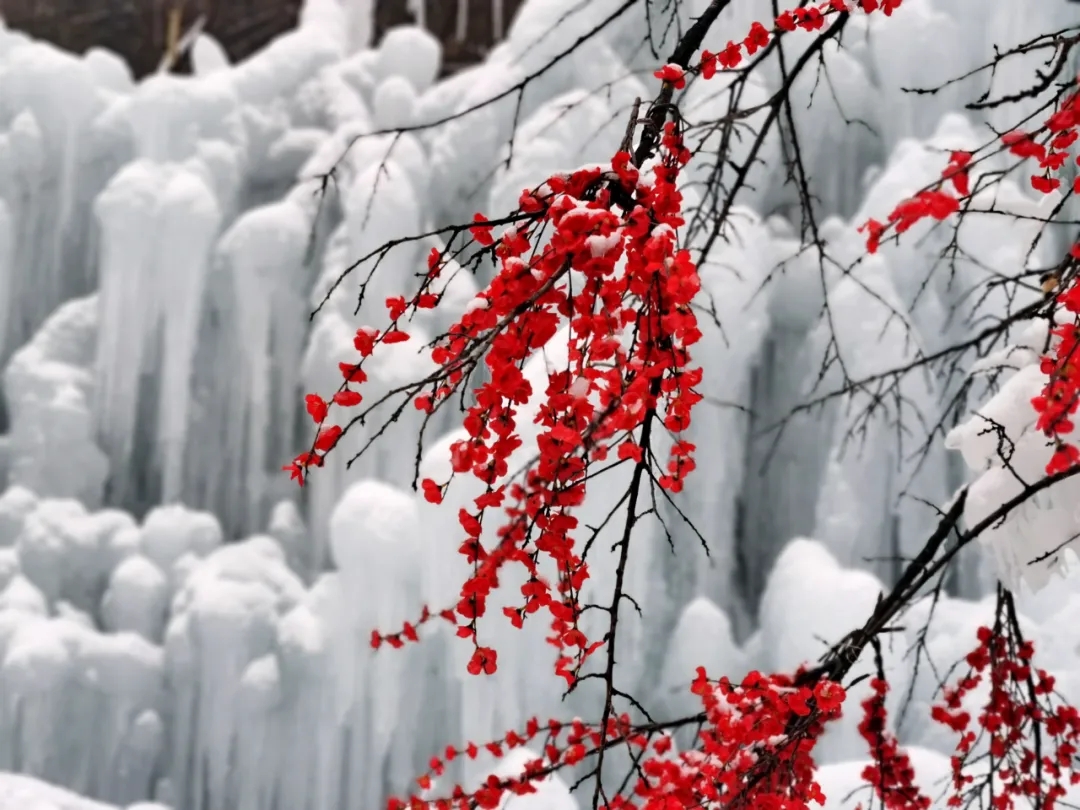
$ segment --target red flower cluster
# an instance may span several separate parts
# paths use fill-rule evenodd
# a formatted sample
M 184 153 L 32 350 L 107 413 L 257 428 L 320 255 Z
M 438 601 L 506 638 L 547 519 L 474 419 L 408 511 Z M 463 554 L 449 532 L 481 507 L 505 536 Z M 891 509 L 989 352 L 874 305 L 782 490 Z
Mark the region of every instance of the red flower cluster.
M 650 810 L 710 806 L 765 808 L 769 810 L 805 810 L 811 802 L 823 804 L 825 798 L 814 778 L 815 766 L 810 754 L 828 722 L 841 716 L 846 693 L 841 685 L 824 679 L 812 687 L 797 685 L 796 678 L 781 674 L 765 676 L 756 671 L 748 674 L 740 684 L 733 684 L 725 677 L 716 682 L 710 681 L 704 668 L 700 668 L 690 690 L 701 699 L 707 723 L 698 735 L 698 748 L 667 759 L 656 759 L 644 764 L 635 791 L 641 802 L 621 802 L 621 806 Z
M 915 773 L 907 753 L 901 750 L 895 737 L 887 731 L 887 717 L 885 705 L 885 697 L 889 688 L 887 682 L 880 678 L 873 678 L 870 682 L 872 693 L 862 704 L 864 716 L 859 726 L 859 732 L 868 744 L 873 762 L 863 770 L 861 777 L 873 787 L 887 810 L 929 810 L 933 802 L 919 790 L 914 782 Z
M 1080 448 L 1063 438 L 1074 431 L 1073 417 L 1080 399 L 1080 366 L 1077 362 L 1077 337 L 1080 326 L 1080 290 L 1074 277 L 1065 289 L 1058 292 L 1055 303 L 1074 315 L 1073 322 L 1057 326 L 1052 330 L 1054 355 L 1042 358 L 1041 367 L 1049 380 L 1040 395 L 1031 401 L 1038 414 L 1037 426 L 1053 443 L 1054 451 L 1045 469 L 1048 475 L 1067 471 L 1080 462 Z M 1047 118 L 1042 129 L 1035 133 L 1011 132 L 1002 136 L 1002 141 L 1014 155 L 1025 159 L 1038 160 L 1042 173 L 1030 176 L 1032 187 L 1043 193 L 1050 193 L 1061 187 L 1061 180 L 1053 175 L 1062 169 L 1069 155 L 1067 151 L 1076 141 L 1080 132 L 1080 94 L 1073 94 L 1065 99 L 1057 111 Z M 1080 259 L 1080 245 L 1075 245 L 1071 252 L 1074 259 Z M 1073 183 L 1073 193 L 1080 193 L 1080 176 Z
M 1010 153 L 1018 157 L 1038 161 L 1043 172 L 1030 176 L 1031 187 L 1040 192 L 1048 194 L 1060 188 L 1061 180 L 1052 174 L 1061 170 L 1069 156 L 1067 150 L 1077 140 L 1080 123 L 1080 95 L 1075 94 L 1066 98 L 1058 110 L 1047 118 L 1040 130 L 1032 133 L 1017 131 L 1005 133 L 1001 138 L 1002 143 L 1009 148 Z M 1073 184 L 1074 193 L 1080 193 L 1080 177 Z
M 1045 469 L 1048 475 L 1064 472 L 1080 461 L 1080 448 L 1063 438 L 1074 431 L 1075 425 L 1071 418 L 1075 414 L 1080 403 L 1080 378 L 1077 353 L 1080 326 L 1076 322 L 1058 326 L 1051 330 L 1054 340 L 1054 355 L 1044 357 L 1041 362 L 1041 369 L 1049 378 L 1041 394 L 1032 400 L 1032 405 L 1038 414 L 1036 427 L 1053 441 L 1055 450 Z M 1075 298 L 1077 289 L 1074 284 L 1069 293 Z
M 1032 805 L 1051 810 L 1066 793 L 1065 783 L 1080 784 L 1080 774 L 1073 770 L 1080 739 L 1080 714 L 1073 706 L 1050 703 L 1054 688 L 1054 678 L 1044 671 L 1031 667 L 1034 645 L 1001 627 L 984 627 L 977 632 L 978 646 L 965 658 L 970 669 L 956 687 L 945 691 L 945 704 L 933 707 L 933 719 L 961 734 L 952 763 L 954 792 L 949 801 L 949 807 L 960 807 L 982 790 L 974 775 L 966 771 L 973 762 L 977 743 L 983 734 L 989 737 L 987 781 L 995 781 L 993 810 L 1013 810 L 1017 798 L 1029 799 Z M 961 709 L 962 698 L 980 684 L 985 676 L 989 680 L 990 696 L 978 718 L 979 734 L 970 729 L 972 716 Z
M 1041 431 L 1053 442 L 1055 450 L 1046 468 L 1047 475 L 1067 471 L 1080 462 L 1080 447 L 1064 438 L 1075 431 L 1075 425 L 1072 419 L 1080 404 L 1080 313 L 1080 289 L 1075 280 L 1056 295 L 1056 304 L 1073 315 L 1073 322 L 1061 324 L 1052 329 L 1052 354 L 1041 358 L 1041 370 L 1049 378 L 1040 395 L 1032 400 L 1032 405 L 1038 414 L 1036 429 Z M 1080 245 L 1075 245 L 1071 251 L 1074 259 L 1080 259 Z
M 853 0 L 825 0 L 819 4 L 802 6 L 784 12 L 775 18 L 771 30 L 759 21 L 753 23 L 747 36 L 740 42 L 730 41 L 718 54 L 704 49 L 697 70 L 704 80 L 712 79 L 718 69 L 733 70 L 743 62 L 743 48 L 749 58 L 769 44 L 773 35 L 799 30 L 814 31 L 822 29 L 828 16 L 852 11 L 856 4 Z M 857 7 L 867 14 L 880 10 L 888 17 L 901 6 L 903 0 L 857 0 Z M 678 65 L 669 64 L 654 73 L 656 78 L 672 84 L 675 89 L 685 88 L 685 70 Z
M 550 178 L 541 188 L 522 193 L 520 209 L 537 215 L 532 229 L 512 230 L 491 242 L 502 268 L 479 300 L 434 348 L 433 357 L 446 371 L 445 380 L 415 403 L 428 411 L 453 394 L 468 368 L 482 357 L 490 379 L 474 391 L 476 404 L 467 410 L 463 424 L 469 436 L 450 447 L 453 473 L 474 475 L 488 487 L 471 508 L 459 510 L 459 521 L 467 536 L 460 550 L 474 568 L 455 611 L 464 621 L 457 632 L 477 644 L 472 669 L 494 671 L 495 651 L 478 646 L 476 627 L 504 564 L 518 563 L 528 572 L 521 607 L 503 609 L 514 625 L 543 608 L 552 618 L 551 643 L 562 651 L 556 670 L 571 682 L 586 657 L 602 645 L 590 642 L 580 630 L 578 594 L 589 574 L 571 535 L 578 525 L 571 508 L 582 504 L 590 465 L 617 449 L 618 460 L 650 465 L 635 436 L 653 416 L 675 435 L 688 427 L 702 370 L 690 367 L 689 349 L 701 336 L 690 304 L 701 286 L 688 253 L 676 247 L 681 196 L 674 186 L 678 169 L 689 157 L 673 124 L 667 126 L 661 144 L 662 161 L 654 168 L 652 182 L 644 182 L 627 153 L 617 154 L 607 175 L 595 168 Z M 516 425 L 519 410 L 534 393 L 522 370 L 528 360 L 551 340 L 565 321 L 570 328 L 569 369 L 550 373 L 538 415 L 537 460 L 521 483 L 498 485 L 508 474 L 511 455 L 523 444 Z M 677 440 L 666 474 L 657 478 L 660 485 L 675 491 L 693 467 L 691 444 Z M 498 546 L 489 553 L 480 541 L 487 509 L 501 506 L 509 494 L 508 522 L 500 526 Z M 615 183 L 636 202 L 628 213 L 617 209 L 607 183 Z M 438 504 L 449 482 L 422 481 L 425 498 Z M 557 594 L 542 575 L 540 559 L 549 558 L 558 574 Z M 565 283 L 571 269 L 584 277 L 578 290 Z M 473 238 L 487 242 L 487 226 L 478 219 Z M 545 225 L 553 230 L 547 244 L 534 244 Z
M 536 783 L 562 767 L 573 766 L 596 755 L 602 747 L 622 743 L 639 752 L 640 765 L 632 797 L 614 796 L 604 807 L 611 810 L 671 810 L 722 803 L 726 806 L 775 810 L 807 810 L 810 803 L 823 804 L 825 799 L 815 779 L 811 752 L 827 723 L 841 716 L 846 691 L 838 684 L 824 679 L 812 687 L 796 685 L 796 678 L 751 672 L 737 685 L 724 678 L 712 682 L 701 667 L 690 689 L 701 699 L 706 719 L 698 736 L 699 748 L 675 754 L 669 734 L 637 731 L 626 713 L 609 719 L 605 729 L 576 720 L 571 723 L 530 719 L 523 729 L 480 747 L 472 742 L 461 748 L 448 747 L 442 757 L 432 757 L 427 772 L 416 781 L 422 790 L 430 790 L 434 779 L 444 774 L 449 763 L 463 755 L 475 760 L 482 748 L 498 759 L 508 750 L 529 745 L 544 755 L 526 764 L 521 775 L 507 780 L 490 776 L 478 790 L 468 793 L 459 785 L 448 791 L 449 797 L 428 802 L 415 795 L 408 800 L 390 799 L 388 809 L 467 810 L 498 807 L 507 795 L 522 795 L 536 791 Z
M 1042 393 L 1031 401 L 1038 414 L 1037 429 L 1045 433 L 1053 442 L 1055 450 L 1046 468 L 1047 475 L 1065 472 L 1080 462 L 1080 448 L 1063 438 L 1074 431 L 1074 423 L 1069 417 L 1075 414 L 1080 400 L 1080 363 L 1076 363 L 1077 337 L 1080 326 L 1080 290 L 1075 278 L 1057 296 L 1057 304 L 1074 314 L 1074 322 L 1056 327 L 1052 332 L 1055 342 L 1053 355 L 1042 359 L 1042 369 L 1049 379 Z M 1014 156 L 1038 161 L 1043 172 L 1030 176 L 1031 187 L 1043 193 L 1050 193 L 1061 187 L 1061 180 L 1053 174 L 1062 169 L 1069 155 L 1067 151 L 1080 137 L 1080 93 L 1065 98 L 1058 110 L 1048 117 L 1039 131 L 1030 133 L 1017 131 L 1005 133 L 1000 140 Z M 892 228 L 898 234 L 908 230 L 923 219 L 932 218 L 941 221 L 959 210 L 960 200 L 943 189 L 943 181 L 949 180 L 958 194 L 965 198 L 970 195 L 969 165 L 974 155 L 967 152 L 953 152 L 939 182 L 897 205 L 885 223 L 871 218 L 858 229 L 867 235 L 867 249 L 871 254 L 877 251 L 884 235 Z M 1080 259 L 1080 244 L 1072 248 L 1073 258 Z M 1073 193 L 1080 193 L 1080 177 L 1073 183 Z
M 912 197 L 899 203 L 889 215 L 886 224 L 872 218 L 857 229 L 867 233 L 867 251 L 874 254 L 879 248 L 881 239 L 890 228 L 895 229 L 896 233 L 904 233 L 924 219 L 931 218 L 942 221 L 959 210 L 959 200 L 947 192 L 938 188 L 922 190 Z M 956 156 L 967 153 L 954 153 L 954 157 L 949 166 L 943 173 L 943 177 L 949 178 L 957 189 L 966 188 L 967 174 L 957 170 Z

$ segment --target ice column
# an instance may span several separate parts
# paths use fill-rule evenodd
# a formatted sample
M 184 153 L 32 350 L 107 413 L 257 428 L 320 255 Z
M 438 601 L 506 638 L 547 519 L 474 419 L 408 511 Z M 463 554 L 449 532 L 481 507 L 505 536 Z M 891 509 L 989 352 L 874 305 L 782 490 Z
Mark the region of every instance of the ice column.
M 97 357 L 98 393 L 94 404 L 101 436 L 114 467 L 111 497 L 125 503 L 180 498 L 190 405 L 190 376 L 209 265 L 210 250 L 221 221 L 216 199 L 201 175 L 186 168 L 142 160 L 131 163 L 117 175 L 96 202 L 95 210 L 101 229 L 101 328 Z

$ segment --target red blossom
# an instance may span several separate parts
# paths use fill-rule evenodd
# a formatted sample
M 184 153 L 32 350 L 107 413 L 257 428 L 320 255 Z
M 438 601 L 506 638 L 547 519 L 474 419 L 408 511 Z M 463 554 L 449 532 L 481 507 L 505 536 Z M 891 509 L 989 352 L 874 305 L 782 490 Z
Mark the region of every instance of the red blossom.
M 717 56 L 717 60 L 724 69 L 732 69 L 739 65 L 742 60 L 740 44 L 733 41 L 729 41 L 723 50 Z
M 708 80 L 713 78 L 717 71 L 717 55 L 707 50 L 703 50 L 702 53 L 699 71 L 703 79 Z
M 443 498 L 443 488 L 431 479 L 423 479 L 422 484 L 422 488 L 425 500 L 434 504 L 438 504 L 442 502 Z
M 676 89 L 682 89 L 686 86 L 685 74 L 685 70 L 679 65 L 672 63 L 668 63 L 654 73 L 656 78 L 666 83 L 670 83 Z
M 359 392 L 348 390 L 344 390 L 336 393 L 333 398 L 334 403 L 342 407 L 354 407 L 362 402 L 363 397 Z
M 967 168 L 973 157 L 970 152 L 962 151 L 955 151 L 950 154 L 949 164 L 943 172 L 942 177 L 951 180 L 954 188 L 961 196 L 968 196 L 970 192 L 970 182 Z
M 321 424 L 326 418 L 328 414 L 328 404 L 318 394 L 308 394 L 305 398 L 306 410 L 316 424 Z
M 945 705 L 934 705 L 931 717 L 960 735 L 952 761 L 952 795 L 947 802 L 950 807 L 962 807 L 982 792 L 984 776 L 978 780 L 965 769 L 975 758 L 977 741 L 984 738 L 996 763 L 995 810 L 1012 810 L 1023 805 L 1051 808 L 1066 794 L 1066 784 L 1077 784 L 1078 777 L 1071 769 L 1080 744 L 1080 715 L 1074 707 L 1052 700 L 1053 677 L 1030 664 L 1034 655 L 1034 644 L 1020 637 L 1017 624 L 1009 618 L 1010 597 L 999 591 L 997 620 L 994 627 L 981 626 L 977 631 L 978 645 L 966 659 L 971 670 L 945 692 Z M 980 732 L 972 731 L 972 715 L 959 709 L 962 700 L 983 682 L 990 688 L 976 722 Z
M 758 50 L 767 46 L 770 40 L 770 33 L 761 22 L 754 22 L 751 27 L 747 36 L 742 42 L 745 47 L 749 56 L 753 56 Z
M 371 327 L 362 327 L 356 331 L 354 338 L 354 346 L 361 355 L 366 357 L 372 354 L 377 339 L 379 335 L 379 331 Z
M 389 313 L 390 319 L 395 321 L 401 317 L 407 310 L 407 306 L 406 299 L 402 296 L 386 298 L 385 304 Z
M 474 216 L 475 225 L 469 230 L 474 240 L 483 247 L 487 247 L 494 244 L 494 238 L 492 235 L 492 226 L 486 224 L 488 221 L 482 214 L 478 213 Z

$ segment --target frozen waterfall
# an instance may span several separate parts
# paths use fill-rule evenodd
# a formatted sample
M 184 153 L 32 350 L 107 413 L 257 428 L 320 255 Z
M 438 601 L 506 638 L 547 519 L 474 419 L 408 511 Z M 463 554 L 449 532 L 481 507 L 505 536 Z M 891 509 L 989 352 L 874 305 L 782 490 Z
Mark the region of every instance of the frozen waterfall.
M 639 7 L 528 87 L 462 119 L 397 135 L 370 133 L 436 121 L 508 89 L 620 5 L 612 0 L 527 0 L 485 62 L 441 80 L 441 45 L 421 27 L 394 28 L 373 48 L 372 2 L 305 0 L 299 27 L 234 66 L 207 40 L 196 46 L 196 76 L 134 80 L 118 57 L 97 49 L 78 57 L 0 27 L 0 730 L 0 809 L 157 810 L 372 809 L 415 777 L 445 745 L 494 738 L 532 717 L 587 715 L 598 697 L 588 684 L 564 701 L 540 622 L 515 632 L 492 597 L 490 642 L 500 650 L 500 671 L 485 679 L 463 674 L 468 652 L 439 621 L 422 627 L 426 643 L 396 653 L 371 650 L 370 633 L 414 620 L 422 605 L 451 606 L 466 575 L 455 511 L 478 493 L 456 478 L 438 509 L 409 490 L 415 469 L 442 481 L 459 422 L 453 413 L 432 424 L 420 458 L 414 445 L 421 418 L 410 408 L 351 468 L 346 462 L 375 431 L 386 409 L 358 429 L 300 493 L 279 469 L 311 439 L 301 394 L 337 388 L 358 327 L 378 324 L 386 296 L 413 290 L 434 236 L 361 262 L 385 243 L 513 207 L 522 189 L 555 172 L 609 159 L 635 97 L 648 97 L 652 55 L 639 42 L 647 24 L 658 44 L 672 35 Z M 1010 484 L 974 418 L 950 433 L 951 456 L 926 426 L 954 426 L 960 377 L 915 373 L 867 420 L 872 387 L 827 400 L 825 394 L 976 334 L 986 316 L 1023 305 L 988 280 L 1049 261 L 1053 243 L 1027 254 L 1038 226 L 981 212 L 964 219 L 952 281 L 932 271 L 945 237 L 925 227 L 845 274 L 799 242 L 796 199 L 777 166 L 786 144 L 774 135 L 700 269 L 703 289 L 702 394 L 689 439 L 699 447 L 699 468 L 677 498 L 637 525 L 627 583 L 644 610 L 620 625 L 622 679 L 664 718 L 695 709 L 686 689 L 699 663 L 717 674 L 794 667 L 848 631 L 853 610 L 869 608 L 961 482 L 975 480 L 967 510 L 977 520 Z M 813 175 L 821 237 L 833 259 L 853 262 L 864 245 L 854 227 L 940 174 L 943 152 L 976 145 L 1003 113 L 958 114 L 962 102 L 985 89 L 978 78 L 914 100 L 902 90 L 971 69 L 989 48 L 1077 22 L 1077 7 L 1055 0 L 908 0 L 891 19 L 855 18 L 843 47 L 825 50 L 832 92 L 815 91 L 811 75 L 795 83 L 794 125 Z M 966 555 L 925 643 L 936 655 L 956 657 L 992 607 L 982 598 L 996 571 L 1046 589 L 1020 600 L 1029 634 L 1048 649 L 1063 692 L 1080 699 L 1080 582 L 1047 579 L 1060 561 L 1022 572 L 1014 546 L 1021 534 L 1059 542 L 1071 488 L 1044 502 L 1047 514 L 1004 524 L 988 538 L 992 565 Z M 370 360 L 366 397 L 377 397 L 432 368 L 424 343 L 459 317 L 488 279 L 453 263 L 444 270 L 442 304 L 416 320 L 411 341 L 381 348 Z M 1022 404 L 1039 385 L 1029 362 L 1039 335 L 1015 335 L 1024 361 L 979 414 L 1024 428 Z M 861 770 L 858 732 L 846 719 L 821 742 L 822 783 L 841 796 Z M 939 774 L 948 744 L 913 710 L 898 728 L 921 774 Z M 903 660 L 907 630 L 885 652 L 885 667 L 925 710 L 935 685 Z M 500 810 L 575 810 L 572 771 Z M 725 114 L 731 86 L 690 85 L 681 103 L 690 124 Z M 1008 181 L 996 188 L 996 209 L 1045 218 L 1056 204 Z M 770 12 L 769 0 L 744 0 L 725 9 L 711 48 Z M 484 754 L 445 775 L 469 783 L 522 768 L 526 754 L 496 762 Z M 591 489 L 580 519 L 598 525 L 619 495 L 620 472 Z M 610 590 L 615 567 L 608 528 L 597 541 L 590 588 Z M 778 66 L 769 64 L 747 85 L 742 104 L 761 104 L 778 87 Z M 523 371 L 536 382 L 567 353 L 564 332 Z M 695 205 L 712 168 L 691 163 L 684 194 Z M 686 239 L 703 247 L 712 223 L 691 216 Z M 1032 71 L 1028 63 L 1000 78 L 1012 90 Z M 1024 445 L 1018 462 L 1035 471 L 1039 452 Z M 706 0 L 681 3 L 684 26 Z

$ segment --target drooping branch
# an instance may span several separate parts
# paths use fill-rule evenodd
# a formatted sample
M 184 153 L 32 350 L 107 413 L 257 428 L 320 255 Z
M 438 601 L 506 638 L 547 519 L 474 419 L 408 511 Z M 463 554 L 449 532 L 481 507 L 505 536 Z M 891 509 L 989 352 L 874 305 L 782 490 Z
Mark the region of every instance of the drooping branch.
M 655 154 L 664 125 L 672 108 L 672 102 L 675 86 L 670 82 L 664 82 L 658 95 L 654 100 L 646 114 L 646 122 L 642 136 L 634 153 L 634 164 L 640 167 Z M 731 0 L 712 0 L 707 8 L 682 37 L 672 52 L 669 63 L 676 65 L 684 71 L 690 67 L 691 59 L 700 50 L 705 38 L 722 11 L 730 4 Z

